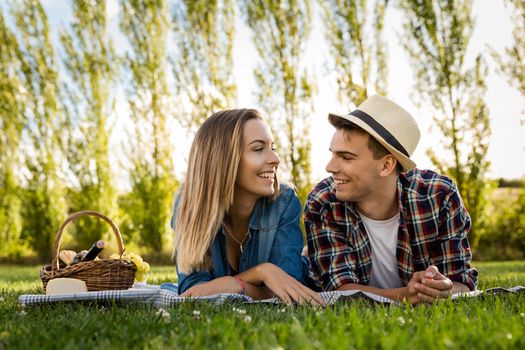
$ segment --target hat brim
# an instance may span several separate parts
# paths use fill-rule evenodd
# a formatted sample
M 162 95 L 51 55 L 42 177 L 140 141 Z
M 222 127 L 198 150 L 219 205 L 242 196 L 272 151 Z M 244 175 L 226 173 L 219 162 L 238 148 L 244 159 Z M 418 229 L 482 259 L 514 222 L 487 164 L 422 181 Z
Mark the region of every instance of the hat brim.
M 366 123 L 360 119 L 350 114 L 346 115 L 342 115 L 331 113 L 329 113 L 329 116 L 342 118 L 351 122 L 355 124 L 364 130 L 368 133 L 389 151 L 398 161 L 401 165 L 404 172 L 410 171 L 416 167 L 416 163 L 408 157 L 402 153 L 392 146 L 387 142 L 371 127 Z

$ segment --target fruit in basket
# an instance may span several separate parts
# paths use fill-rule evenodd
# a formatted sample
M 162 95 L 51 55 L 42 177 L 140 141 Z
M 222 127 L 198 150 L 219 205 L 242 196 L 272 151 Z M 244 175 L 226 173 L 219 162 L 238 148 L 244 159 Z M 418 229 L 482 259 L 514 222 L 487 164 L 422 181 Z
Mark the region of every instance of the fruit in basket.
M 143 261 L 141 256 L 132 252 L 124 252 L 121 256 L 117 254 L 113 254 L 108 258 L 113 259 L 121 259 L 128 262 L 133 263 L 136 267 L 135 278 L 138 282 L 142 282 L 146 280 L 147 275 L 150 270 L 150 266 L 147 262 Z

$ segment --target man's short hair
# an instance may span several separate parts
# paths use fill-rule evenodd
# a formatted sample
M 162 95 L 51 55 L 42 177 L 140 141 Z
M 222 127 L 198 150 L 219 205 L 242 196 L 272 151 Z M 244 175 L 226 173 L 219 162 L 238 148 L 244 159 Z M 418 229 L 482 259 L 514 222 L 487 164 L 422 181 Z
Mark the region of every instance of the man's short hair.
M 366 131 L 357 125 L 341 117 L 338 117 L 334 115 L 330 115 L 328 119 L 331 124 L 338 130 L 343 130 L 345 137 L 349 140 L 349 134 L 353 132 L 364 135 L 368 135 L 368 147 L 372 153 L 374 159 L 378 160 L 391 153 L 380 143 Z M 396 160 L 396 173 L 398 174 L 403 171 L 402 167 L 398 160 L 394 157 Z

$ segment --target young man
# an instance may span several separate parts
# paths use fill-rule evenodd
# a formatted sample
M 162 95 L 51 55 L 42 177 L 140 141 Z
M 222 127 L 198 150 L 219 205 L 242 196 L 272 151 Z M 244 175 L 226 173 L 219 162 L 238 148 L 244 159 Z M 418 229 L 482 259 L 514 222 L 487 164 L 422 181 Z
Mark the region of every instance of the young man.
M 471 220 L 455 184 L 451 179 L 431 171 L 415 169 L 415 164 L 410 158 L 420 138 L 420 131 L 413 117 L 403 108 L 386 98 L 376 95 L 369 98 L 348 115 L 329 114 L 329 121 L 336 129 L 330 144 L 331 159 L 325 169 L 333 175 L 321 181 L 311 192 L 306 203 L 305 218 L 309 257 L 315 279 L 325 291 L 356 289 L 367 291 L 399 301 L 407 300 L 412 303 L 428 302 L 447 297 L 454 293 L 475 290 L 477 282 L 477 271 L 470 266 L 471 254 L 467 234 L 471 227 Z

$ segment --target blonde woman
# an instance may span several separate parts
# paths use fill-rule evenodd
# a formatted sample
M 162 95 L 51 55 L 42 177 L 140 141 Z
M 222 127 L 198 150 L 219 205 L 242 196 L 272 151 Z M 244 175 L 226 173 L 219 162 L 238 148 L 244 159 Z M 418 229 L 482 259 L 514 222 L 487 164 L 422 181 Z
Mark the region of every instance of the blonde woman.
M 257 300 L 276 296 L 286 303 L 307 303 L 315 305 L 324 303 L 318 294 L 303 285 L 302 276 L 301 250 L 303 246 L 303 238 L 300 228 L 301 205 L 293 189 L 278 183 L 276 174 L 280 160 L 275 152 L 273 136 L 257 110 L 250 109 L 238 109 L 217 112 L 204 122 L 198 131 L 191 147 L 186 178 L 175 203 L 172 224 L 175 234 L 175 253 L 178 277 L 178 291 L 181 296 L 202 296 L 220 293 L 243 293 Z

